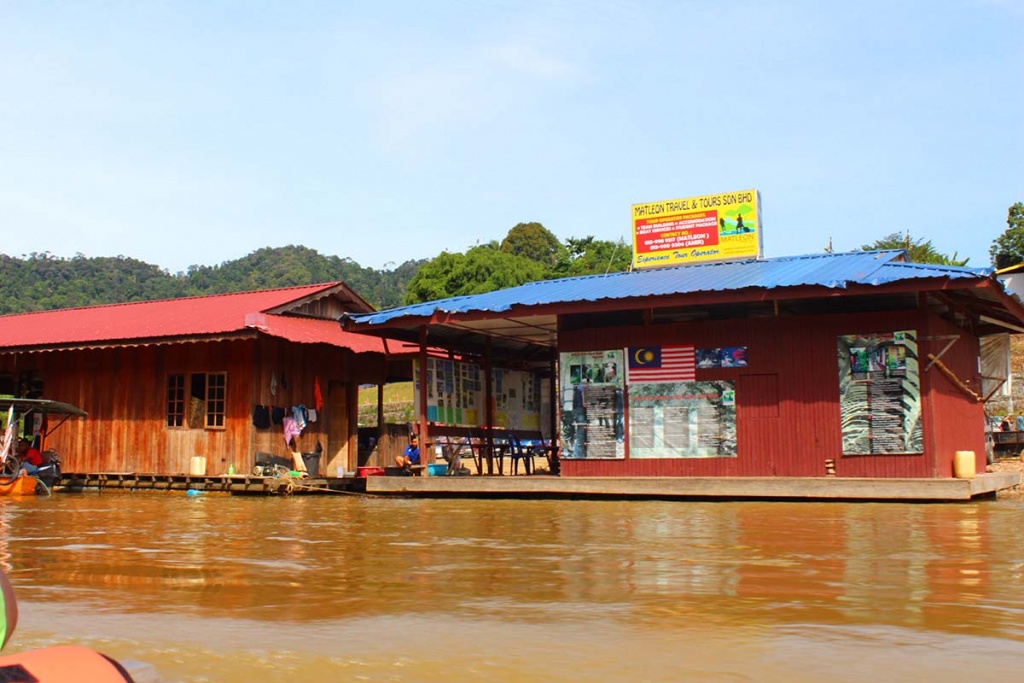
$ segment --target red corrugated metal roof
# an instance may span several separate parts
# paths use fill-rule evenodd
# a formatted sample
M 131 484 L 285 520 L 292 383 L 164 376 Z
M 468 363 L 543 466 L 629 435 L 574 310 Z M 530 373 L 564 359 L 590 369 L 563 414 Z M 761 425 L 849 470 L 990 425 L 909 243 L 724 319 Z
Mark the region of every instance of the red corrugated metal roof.
M 418 346 L 394 341 L 386 341 L 378 337 L 343 331 L 337 321 L 278 315 L 266 315 L 257 313 L 247 316 L 247 326 L 257 329 L 271 336 L 282 338 L 292 342 L 305 344 L 322 343 L 349 349 L 356 353 L 372 352 L 377 353 L 406 354 L 418 352 Z
M 99 344 L 227 334 L 243 332 L 253 327 L 247 324 L 247 316 L 263 313 L 332 289 L 340 283 L 329 283 L 270 290 L 79 308 L 0 316 L 0 348 L 44 347 Z M 301 343 L 327 343 L 359 351 L 383 351 L 383 345 L 362 335 L 341 332 L 337 321 L 267 315 L 272 320 L 267 333 Z

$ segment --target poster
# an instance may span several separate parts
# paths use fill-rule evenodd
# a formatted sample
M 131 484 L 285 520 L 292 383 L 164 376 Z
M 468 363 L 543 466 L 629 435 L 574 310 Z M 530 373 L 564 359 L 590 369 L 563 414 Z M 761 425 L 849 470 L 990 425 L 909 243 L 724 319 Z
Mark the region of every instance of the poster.
M 629 434 L 631 458 L 696 458 L 736 456 L 736 429 L 735 384 L 730 381 L 696 381 L 668 383 L 631 384 L 629 388 Z
M 696 369 L 730 368 L 747 367 L 747 347 L 721 347 L 723 348 L 697 349 L 695 353 L 696 363 Z
M 494 423 L 496 427 L 508 429 L 540 430 L 541 395 L 541 381 L 535 373 L 497 368 L 492 368 L 492 389 L 495 401 Z
M 923 453 L 920 388 L 916 338 L 916 330 L 863 335 L 838 336 L 838 364 L 843 455 L 898 453 Z
M 624 394 L 623 350 L 605 350 L 589 352 L 570 352 L 560 354 L 560 458 L 625 458 Z
M 446 359 L 428 358 L 425 375 L 427 394 L 426 418 L 431 423 L 455 426 L 477 427 L 486 422 L 484 374 L 480 365 Z M 492 367 L 492 391 L 494 399 L 494 427 L 535 430 L 540 429 L 541 387 L 539 379 L 535 373 Z M 420 383 L 419 360 L 414 362 L 414 409 L 417 415 L 420 411 Z

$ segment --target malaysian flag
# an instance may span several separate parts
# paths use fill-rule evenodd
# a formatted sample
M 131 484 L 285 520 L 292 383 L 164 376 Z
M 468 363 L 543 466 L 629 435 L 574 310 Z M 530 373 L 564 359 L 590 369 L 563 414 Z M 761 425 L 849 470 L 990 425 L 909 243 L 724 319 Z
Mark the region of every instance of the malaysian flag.
M 677 346 L 647 347 L 631 347 L 627 349 L 628 359 L 627 382 L 631 384 L 636 383 L 682 382 L 695 380 L 695 350 L 693 346 Z

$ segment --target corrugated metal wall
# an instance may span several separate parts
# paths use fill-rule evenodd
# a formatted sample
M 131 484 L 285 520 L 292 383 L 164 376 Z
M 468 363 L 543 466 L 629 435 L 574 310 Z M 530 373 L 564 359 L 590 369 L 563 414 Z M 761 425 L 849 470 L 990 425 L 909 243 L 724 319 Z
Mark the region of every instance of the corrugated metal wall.
M 356 364 L 350 352 L 325 345 L 297 345 L 270 338 L 255 340 L 188 343 L 107 349 L 0 355 L 0 372 L 36 372 L 43 378 L 44 398 L 72 403 L 89 413 L 88 418 L 72 418 L 53 433 L 46 446 L 60 452 L 66 472 L 127 472 L 169 474 L 187 474 L 193 455 L 206 456 L 208 474 L 223 474 L 232 463 L 239 474 L 251 470 L 256 450 L 288 456 L 281 426 L 257 430 L 252 423 L 253 404 L 289 407 L 299 404 L 314 407 L 314 380 L 319 378 L 325 405 L 318 421 L 310 423 L 298 440 L 299 451 L 313 451 L 318 440 L 328 455 L 337 454 L 350 470 L 356 462 L 355 401 L 343 406 L 345 393 L 332 404 L 327 401 L 329 382 L 347 382 Z M 166 426 L 167 374 L 227 372 L 225 429 L 194 429 Z M 341 422 L 334 431 L 341 443 L 330 444 L 331 420 Z M 322 472 L 335 463 L 327 456 L 321 464 Z M 271 395 L 271 375 L 276 381 L 276 395 Z
M 983 471 L 984 458 L 983 407 L 959 389 L 935 368 L 925 371 L 928 353 L 938 353 L 954 334 L 959 339 L 942 359 L 947 366 L 979 392 L 980 382 L 977 360 L 978 341 L 970 332 L 957 328 L 920 309 L 895 312 L 771 318 L 561 332 L 560 351 L 587 351 L 649 345 L 692 344 L 699 348 L 748 346 L 748 368 L 697 370 L 697 380 L 731 380 L 736 382 L 738 457 L 643 459 L 605 460 L 562 460 L 562 473 L 566 476 L 826 476 L 826 461 L 834 460 L 836 475 L 849 477 L 952 477 L 953 452 L 973 449 L 978 455 L 978 467 Z M 924 454 L 842 456 L 836 336 L 911 330 L 918 330 L 923 408 Z

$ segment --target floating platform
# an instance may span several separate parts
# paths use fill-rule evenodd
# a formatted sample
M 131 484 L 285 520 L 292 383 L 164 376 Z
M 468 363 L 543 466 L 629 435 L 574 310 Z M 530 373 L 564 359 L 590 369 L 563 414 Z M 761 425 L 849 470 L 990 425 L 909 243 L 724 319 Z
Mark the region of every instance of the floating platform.
M 238 495 L 366 494 L 384 496 L 490 498 L 669 499 L 692 500 L 815 500 L 855 501 L 951 502 L 995 496 L 997 492 L 1021 486 L 1022 474 L 1018 472 L 981 473 L 971 479 L 906 479 L 750 477 L 635 477 L 631 478 L 530 476 L 384 476 L 329 478 L 260 477 L 249 475 L 196 476 L 125 473 L 64 474 L 58 489 L 73 492 L 91 489 L 133 491 L 219 492 Z
M 366 479 L 366 492 L 370 494 L 449 497 L 570 498 L 768 500 L 904 501 L 909 502 L 967 501 L 976 498 L 993 496 L 999 491 L 1021 485 L 1021 472 L 981 473 L 970 479 L 881 479 L 824 477 L 820 478 L 704 477 L 637 477 L 633 478 L 528 476 L 370 477 Z
M 90 489 L 132 491 L 216 492 L 243 495 L 274 495 L 348 493 L 365 491 L 365 480 L 352 478 L 330 478 L 265 477 L 250 475 L 222 475 L 214 476 L 170 475 L 138 473 L 64 473 L 58 486 L 58 491 L 79 492 Z

